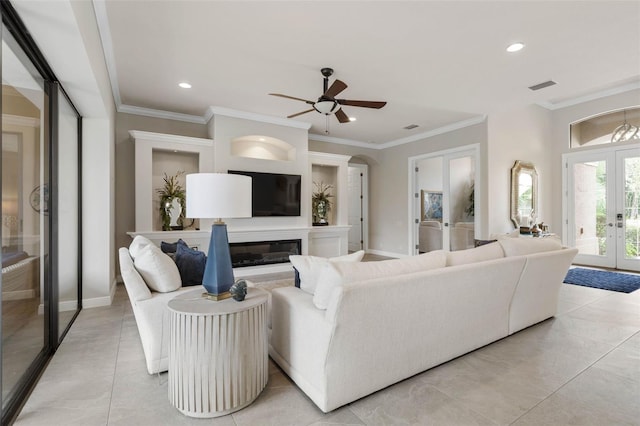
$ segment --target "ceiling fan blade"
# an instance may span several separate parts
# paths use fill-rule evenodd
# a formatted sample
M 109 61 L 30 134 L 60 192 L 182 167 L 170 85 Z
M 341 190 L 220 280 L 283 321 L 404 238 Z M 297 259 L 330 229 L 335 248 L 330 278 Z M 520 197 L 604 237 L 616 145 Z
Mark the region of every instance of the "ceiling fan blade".
M 304 99 L 291 96 L 282 94 L 274 93 L 269 93 L 269 95 L 281 97 L 289 99 L 301 101 L 306 103 L 309 104 L 313 105 L 315 103 L 312 101 L 306 100 Z
M 287 118 L 292 118 L 300 115 L 305 114 L 309 112 L 316 111 L 313 108 L 308 110 L 307 110 L 297 113 L 287 116 Z
M 333 83 L 323 95 L 323 97 L 331 98 L 332 99 L 337 95 L 348 87 L 345 83 L 340 80 L 335 80 Z
M 386 101 L 368 101 L 354 100 L 340 99 L 336 99 L 336 102 L 341 105 L 345 105 L 359 107 L 371 108 L 380 109 L 386 105 Z
M 336 118 L 337 118 L 340 123 L 346 123 L 350 122 L 349 118 L 345 112 L 340 108 L 335 113 Z

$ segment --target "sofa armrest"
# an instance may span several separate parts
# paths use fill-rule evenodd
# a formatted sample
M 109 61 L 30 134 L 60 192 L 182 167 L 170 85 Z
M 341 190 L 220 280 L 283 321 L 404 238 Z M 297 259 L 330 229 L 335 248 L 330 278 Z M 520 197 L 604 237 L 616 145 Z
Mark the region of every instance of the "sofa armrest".
M 333 330 L 333 324 L 325 320 L 325 311 L 316 308 L 313 304 L 313 296 L 295 287 L 285 287 L 272 290 L 272 322 L 271 347 L 285 365 L 280 365 L 302 388 L 310 386 L 315 389 L 303 389 L 310 396 L 320 390 L 325 388 L 325 365 L 327 353 Z M 300 383 L 295 377 L 303 377 L 307 383 Z
M 150 299 L 152 296 L 151 292 L 143 279 L 135 268 L 134 264 L 128 249 L 123 247 L 119 249 L 119 258 L 121 274 L 124 283 L 131 302 L 133 304 L 139 301 Z

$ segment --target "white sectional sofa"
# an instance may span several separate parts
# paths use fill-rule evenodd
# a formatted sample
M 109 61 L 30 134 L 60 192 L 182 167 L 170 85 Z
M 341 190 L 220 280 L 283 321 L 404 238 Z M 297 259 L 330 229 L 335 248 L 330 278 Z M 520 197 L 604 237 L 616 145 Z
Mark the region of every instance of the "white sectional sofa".
M 562 248 L 559 241 L 548 239 L 510 238 L 469 250 L 448 253 L 437 251 L 408 258 L 377 262 L 349 263 L 326 263 L 318 278 L 318 288 L 329 285 L 327 309 L 319 309 L 314 302 L 315 296 L 295 287 L 277 288 L 272 293 L 272 325 L 269 354 L 322 411 L 327 412 L 423 371 L 495 341 L 548 318 L 556 313 L 559 288 L 577 250 Z

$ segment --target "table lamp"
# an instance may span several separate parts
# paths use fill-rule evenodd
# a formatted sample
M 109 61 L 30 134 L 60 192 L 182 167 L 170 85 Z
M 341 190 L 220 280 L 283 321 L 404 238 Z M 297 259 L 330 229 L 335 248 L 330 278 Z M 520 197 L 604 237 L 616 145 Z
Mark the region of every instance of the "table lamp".
M 207 258 L 202 283 L 206 290 L 208 299 L 218 301 L 230 297 L 229 289 L 234 283 L 234 279 L 226 225 L 221 218 L 232 218 L 251 217 L 252 211 L 252 182 L 249 176 L 218 173 L 195 173 L 186 176 L 186 216 L 190 218 L 215 219 L 212 228 Z

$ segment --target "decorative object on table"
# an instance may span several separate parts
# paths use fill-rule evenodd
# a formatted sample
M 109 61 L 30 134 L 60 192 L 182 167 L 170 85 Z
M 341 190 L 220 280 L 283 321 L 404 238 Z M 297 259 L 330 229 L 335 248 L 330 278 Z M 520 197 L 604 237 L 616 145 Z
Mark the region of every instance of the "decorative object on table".
M 240 279 L 235 282 L 231 287 L 229 291 L 234 300 L 238 301 L 242 301 L 245 299 L 247 292 L 247 285 L 246 280 Z
M 34 188 L 30 194 L 29 199 L 31 207 L 38 213 L 43 213 L 48 216 L 48 212 L 49 194 L 48 186 L 49 185 L 45 184 L 41 186 L 39 185 Z
M 169 176 L 164 172 L 164 185 L 161 189 L 157 189 L 157 192 L 160 197 L 159 204 L 159 209 L 162 222 L 162 231 L 177 230 L 183 229 L 185 198 L 185 191 L 179 181 L 179 177 L 184 175 L 184 171 L 178 171 L 175 175 Z
M 332 205 L 330 198 L 334 196 L 329 191 L 333 189 L 333 185 L 326 184 L 323 182 L 318 183 L 314 182 L 316 190 L 312 195 L 312 201 L 313 223 L 314 226 L 325 226 L 329 224 L 327 217 Z
M 229 289 L 234 283 L 234 279 L 226 225 L 221 218 L 234 218 L 251 217 L 252 205 L 252 182 L 250 177 L 241 175 L 217 173 L 195 173 L 186 176 L 186 191 L 187 195 L 186 214 L 188 218 L 214 219 L 202 284 L 207 291 L 207 297 L 212 300 L 222 300 L 230 297 Z
M 438 221 L 442 221 L 442 206 L 443 192 L 439 191 L 421 190 L 421 221 L 433 220 Z

